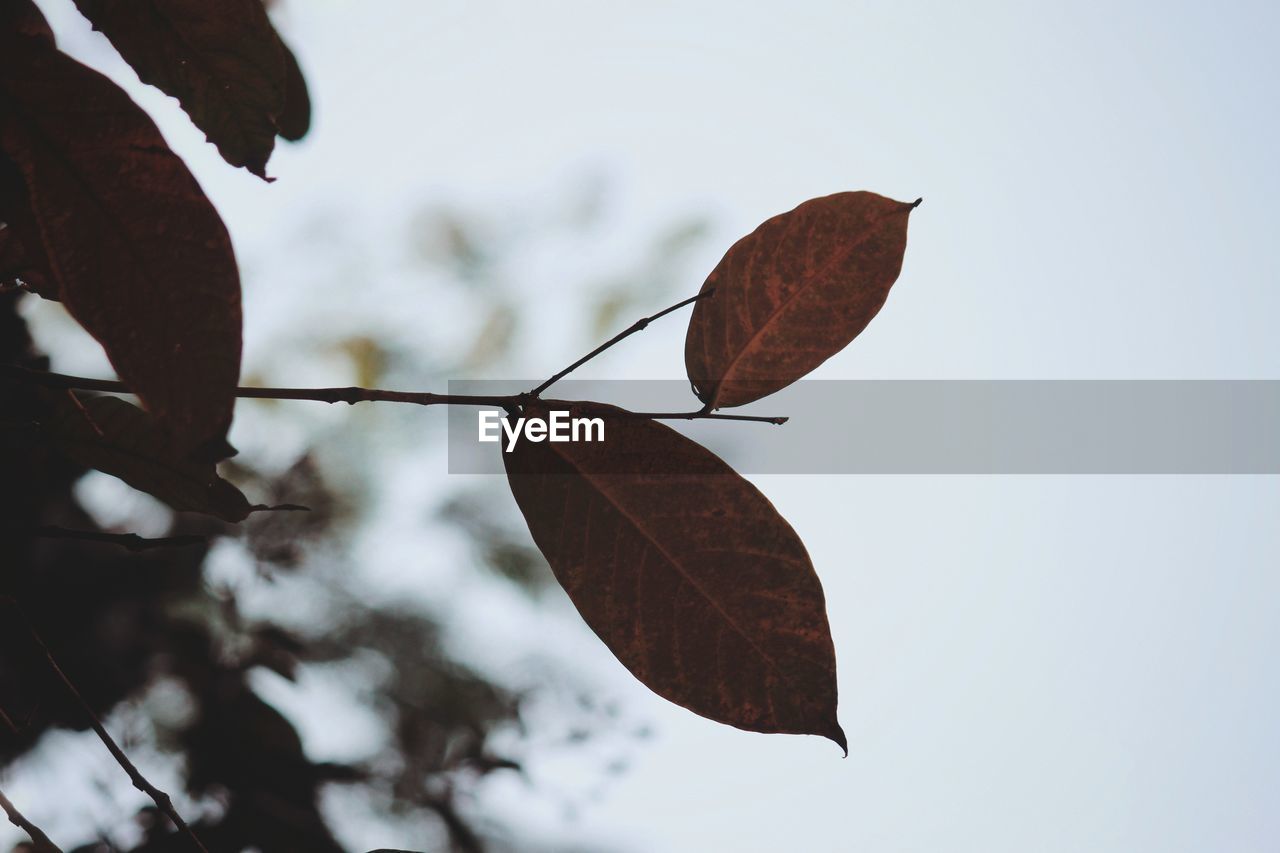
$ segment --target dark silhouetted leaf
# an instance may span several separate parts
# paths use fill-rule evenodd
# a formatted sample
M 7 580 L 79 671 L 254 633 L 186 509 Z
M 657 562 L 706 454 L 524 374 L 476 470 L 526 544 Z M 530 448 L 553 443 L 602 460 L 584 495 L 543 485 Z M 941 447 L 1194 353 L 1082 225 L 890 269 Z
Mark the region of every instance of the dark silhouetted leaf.
M 284 111 L 277 119 L 276 124 L 279 135 L 289 141 L 298 141 L 308 132 L 311 122 L 311 103 L 304 76 L 295 56 L 285 43 L 277 36 L 280 49 L 283 53 L 285 62 L 285 100 Z
M 56 281 L 50 272 L 36 224 L 28 202 L 25 186 L 17 167 L 4 155 L 0 153 L 0 285 L 9 286 L 19 281 L 30 290 L 48 299 L 58 300 Z
M 216 460 L 234 452 L 224 439 L 232 417 L 241 346 L 240 283 L 230 240 L 220 218 L 180 159 L 170 151 L 153 123 L 121 90 L 104 77 L 58 52 L 46 38 L 11 33 L 0 35 L 0 122 L 0 147 L 19 169 L 56 289 L 67 309 L 104 347 L 117 372 L 172 434 L 178 451 Z
M 143 81 L 177 98 L 196 126 L 200 128 L 228 162 L 263 177 L 278 131 L 287 138 L 298 138 L 310 122 L 304 82 L 294 60 L 273 29 L 261 0 L 102 0 L 74 0 L 83 14 L 108 38 Z
M 27 197 L 26 188 L 17 165 L 0 152 L 0 285 L 9 286 L 19 281 L 29 289 L 48 299 L 58 299 L 56 282 L 50 273 Z M 42 14 L 29 2 L 10 2 L 0 7 L 0 29 L 53 43 L 53 34 Z
M 846 192 L 807 201 L 790 212 L 773 217 L 733 245 L 704 283 L 703 292 L 714 288 L 714 294 L 695 303 L 686 341 L 685 358 L 688 375 L 699 398 L 713 408 L 742 405 L 771 394 L 802 377 L 849 344 L 875 318 L 899 274 L 906 245 L 908 214 L 917 204 L 899 202 L 868 192 Z
M 168 439 L 146 412 L 114 396 L 82 400 L 83 409 L 64 393 L 49 392 L 50 415 L 40 434 L 76 463 L 114 475 L 136 489 L 149 493 L 176 510 L 204 513 L 232 522 L 243 520 L 254 508 L 237 488 L 217 475 L 213 464 L 186 459 L 174 452 Z
M 8 0 L 0 5 L 0 29 L 7 32 L 40 38 L 52 42 L 54 38 L 52 31 L 43 15 L 31 0 Z
M 587 623 L 635 676 L 661 696 L 704 716 L 750 731 L 819 734 L 845 747 L 845 737 L 836 719 L 836 669 L 822 588 L 800 539 L 767 498 L 714 454 L 666 426 L 607 406 L 548 401 L 526 407 L 525 416 L 545 417 L 549 408 L 604 419 L 604 442 L 521 442 L 504 457 L 511 488 L 535 541 Z

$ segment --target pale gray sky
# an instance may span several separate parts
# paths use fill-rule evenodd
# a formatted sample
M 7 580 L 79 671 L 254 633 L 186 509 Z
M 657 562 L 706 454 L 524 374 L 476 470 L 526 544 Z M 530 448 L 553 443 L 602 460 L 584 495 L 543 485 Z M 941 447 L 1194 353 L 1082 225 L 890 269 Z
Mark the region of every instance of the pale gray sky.
M 576 329 L 582 291 L 569 283 L 682 213 L 711 213 L 716 227 L 686 285 L 690 294 L 733 239 L 805 198 L 851 188 L 926 202 L 913 216 L 905 270 L 885 309 L 857 342 L 815 374 L 823 378 L 1279 378 L 1280 257 L 1275 250 L 1279 198 L 1280 8 L 1273 3 L 1071 2 L 512 3 L 295 0 L 282 6 L 279 22 L 301 57 L 318 108 L 310 139 L 272 159 L 275 186 L 229 171 L 165 97 L 131 86 L 219 204 L 245 265 L 249 367 L 304 310 L 367 312 L 370 289 L 407 299 L 426 333 L 449 334 L 425 285 L 383 263 L 384 276 L 353 274 L 350 291 L 308 308 L 303 280 L 268 288 L 274 253 L 314 208 L 340 205 L 360 242 L 400 241 L 405 219 L 426 197 L 482 209 L 525 208 L 585 170 L 613 178 L 618 215 L 596 249 L 568 241 L 527 259 L 512 281 L 543 299 L 546 330 Z M 734 851 L 1266 851 L 1280 838 L 1280 678 L 1272 653 L 1280 644 L 1280 479 L 1273 477 L 912 477 L 755 478 L 805 539 L 827 591 L 841 674 L 841 718 L 850 739 L 850 757 L 816 738 L 761 737 L 718 726 L 669 705 L 636 685 L 569 614 L 558 634 L 533 618 L 508 620 L 509 640 L 534 625 L 657 728 L 657 737 L 573 824 L 511 779 L 488 785 L 485 801 L 552 836 L 629 841 L 635 850 Z M 682 377 L 683 324 L 676 319 L 584 371 L 584 376 Z M 66 49 L 123 80 L 118 62 L 62 0 L 44 0 Z M 523 340 L 522 362 L 552 369 L 579 355 L 580 339 L 557 331 Z M 547 762 L 543 777 L 570 786 L 578 769 Z M 407 473 L 415 485 L 439 472 Z

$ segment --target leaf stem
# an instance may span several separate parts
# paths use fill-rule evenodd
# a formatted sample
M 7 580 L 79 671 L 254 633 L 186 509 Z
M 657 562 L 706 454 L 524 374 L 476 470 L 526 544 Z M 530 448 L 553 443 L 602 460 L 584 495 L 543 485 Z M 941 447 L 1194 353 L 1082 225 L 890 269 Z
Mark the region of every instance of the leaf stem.
M 712 296 L 714 292 L 714 287 L 673 305 L 655 314 L 638 320 L 629 327 L 545 381 L 530 392 L 535 398 L 552 385 L 570 373 L 631 335 L 643 330 L 652 322 L 698 300 Z
M 623 416 L 629 416 L 654 420 L 713 420 L 768 423 L 778 425 L 784 424 L 790 419 L 785 416 L 764 416 L 725 414 L 712 412 L 702 409 L 697 411 L 685 412 L 625 412 Z

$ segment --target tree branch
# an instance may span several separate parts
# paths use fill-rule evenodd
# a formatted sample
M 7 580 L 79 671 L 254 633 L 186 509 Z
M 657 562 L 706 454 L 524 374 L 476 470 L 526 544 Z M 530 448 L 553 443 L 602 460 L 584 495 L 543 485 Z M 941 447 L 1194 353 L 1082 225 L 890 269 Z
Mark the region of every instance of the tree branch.
M 413 404 L 422 406 L 445 405 L 478 406 L 508 409 L 525 405 L 537 399 L 532 392 L 510 395 L 459 395 L 383 390 L 351 386 L 347 387 L 315 388 L 239 387 L 234 394 L 241 398 L 309 400 L 330 403 L 354 403 L 381 401 Z M 133 394 L 129 387 L 120 381 L 95 379 L 33 370 L 14 365 L 0 365 L 0 375 L 53 389 L 75 389 L 114 393 Z M 639 416 L 654 420 L 722 420 L 780 424 L 786 422 L 786 417 L 718 414 L 702 409 L 688 412 L 656 413 L 635 413 Z
M 201 536 L 188 535 L 154 538 L 145 538 L 133 533 L 113 533 L 74 529 L 45 525 L 33 528 L 32 533 L 39 538 L 100 542 L 118 545 L 134 552 L 171 547 L 184 547 L 203 544 L 207 541 Z
M 33 843 L 36 853 L 62 853 L 61 849 L 48 838 L 43 831 L 28 820 L 0 790 L 0 806 L 6 814 L 10 822 L 28 835 Z
M 538 399 L 540 394 L 556 382 L 626 338 L 646 328 L 650 323 L 694 302 L 715 294 L 712 288 L 638 321 L 528 392 L 511 395 L 465 395 L 371 389 L 355 386 L 318 388 L 239 387 L 234 390 L 238 398 L 308 400 L 330 403 L 395 402 L 425 406 L 442 405 L 480 406 L 499 408 L 509 411 Z M 11 364 L 0 365 L 0 377 L 7 377 L 57 390 L 79 390 L 132 394 L 131 390 L 124 382 L 81 377 L 35 370 Z M 705 407 L 696 411 L 630 413 L 636 417 L 654 420 L 714 420 L 784 424 L 787 417 L 719 414 Z
M 194 832 L 177 812 L 169 795 L 151 784 L 140 772 L 106 730 L 94 711 L 59 665 L 35 627 L 20 609 L 17 600 L 7 597 L 0 597 L 0 603 L 6 604 L 21 619 L 33 640 L 40 649 L 50 668 L 79 706 L 95 733 L 129 777 L 134 787 L 148 795 L 160 811 L 167 816 L 180 831 L 188 836 L 193 846 L 202 853 L 209 853 Z
M 685 306 L 714 294 L 714 287 L 691 297 L 650 316 L 637 321 L 631 326 L 596 348 L 578 360 L 545 381 L 530 392 L 535 398 L 556 382 L 573 371 L 631 335 L 643 330 L 652 322 Z
M 655 420 L 709 420 L 732 421 L 766 423 L 777 425 L 785 424 L 790 418 L 786 416 L 765 416 L 726 414 L 711 412 L 704 409 L 696 411 L 680 413 L 670 412 L 625 412 L 625 416 Z

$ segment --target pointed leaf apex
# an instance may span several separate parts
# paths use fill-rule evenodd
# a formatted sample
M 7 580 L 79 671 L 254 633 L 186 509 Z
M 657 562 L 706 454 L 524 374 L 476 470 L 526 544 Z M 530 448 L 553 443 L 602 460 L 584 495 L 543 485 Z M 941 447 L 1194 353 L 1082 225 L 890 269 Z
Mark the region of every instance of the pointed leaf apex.
M 849 754 L 848 743 L 845 733 L 838 722 L 832 722 L 832 729 L 828 732 L 822 735 L 836 744 L 843 750 L 843 758 L 847 758 Z

